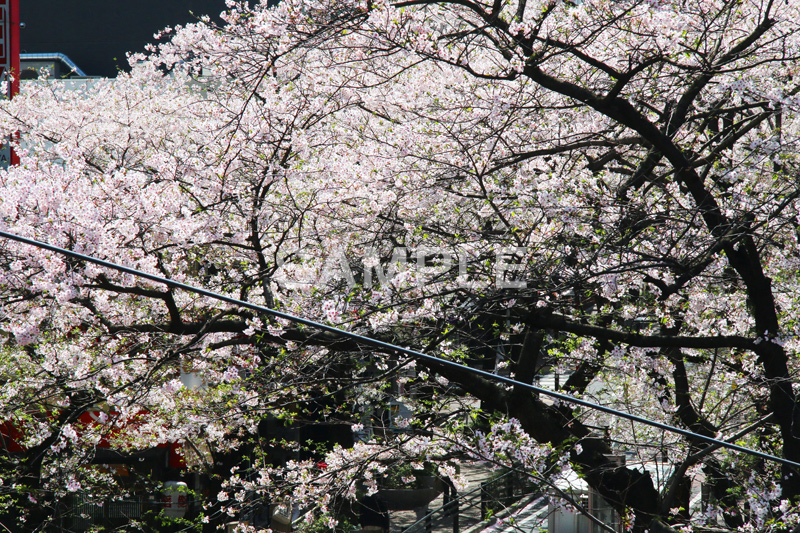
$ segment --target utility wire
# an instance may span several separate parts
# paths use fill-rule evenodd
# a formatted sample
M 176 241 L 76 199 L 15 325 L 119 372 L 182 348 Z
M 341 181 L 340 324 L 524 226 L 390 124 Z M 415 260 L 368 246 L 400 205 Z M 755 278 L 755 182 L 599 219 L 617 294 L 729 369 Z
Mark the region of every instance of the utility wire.
M 404 354 L 418 360 L 426 361 L 439 365 L 454 368 L 481 376 L 489 380 L 519 387 L 566 402 L 584 407 L 688 437 L 704 441 L 714 446 L 733 450 L 800 469 L 800 463 L 768 454 L 742 446 L 700 434 L 594 403 L 562 393 L 552 391 L 506 377 L 443 359 L 410 349 L 341 329 L 263 306 L 243 301 L 204 289 L 76 252 L 0 230 L 0 236 L 5 238 L 132 275 L 138 277 L 249 309 L 345 337 L 382 350 Z

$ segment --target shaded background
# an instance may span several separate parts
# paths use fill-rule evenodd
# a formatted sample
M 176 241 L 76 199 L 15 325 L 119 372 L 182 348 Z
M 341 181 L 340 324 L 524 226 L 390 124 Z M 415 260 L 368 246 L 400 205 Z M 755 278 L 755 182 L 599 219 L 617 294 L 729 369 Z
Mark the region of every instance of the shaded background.
M 193 22 L 201 15 L 207 14 L 216 22 L 220 22 L 219 15 L 225 8 L 225 0 L 20 0 L 20 21 L 26 25 L 20 32 L 20 47 L 22 53 L 64 53 L 71 59 L 89 76 L 114 77 L 120 69 L 127 70 L 126 53 L 143 51 L 145 45 L 155 41 L 153 34 L 166 27 Z

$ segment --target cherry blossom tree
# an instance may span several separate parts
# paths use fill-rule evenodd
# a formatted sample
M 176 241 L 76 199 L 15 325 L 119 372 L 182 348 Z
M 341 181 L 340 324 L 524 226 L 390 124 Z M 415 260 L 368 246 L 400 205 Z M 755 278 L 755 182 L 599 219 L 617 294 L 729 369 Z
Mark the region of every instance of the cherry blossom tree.
M 800 3 L 767 1 L 427 1 L 375 2 L 287 0 L 274 7 L 232 3 L 220 28 L 207 20 L 165 32 L 162 44 L 138 58 L 131 74 L 76 90 L 57 82 L 37 82 L 3 107 L 3 129 L 19 133 L 21 164 L 0 174 L 2 229 L 301 316 L 532 383 L 547 371 L 564 375 L 563 392 L 800 463 L 797 398 L 799 224 L 797 55 Z M 542 491 L 575 472 L 606 499 L 633 530 L 781 530 L 797 527 L 800 471 L 566 404 L 453 367 L 384 352 L 280 319 L 6 241 L 2 246 L 2 416 L 27 451 L 3 456 L 3 494 L 11 516 L 25 508 L 45 525 L 61 520 L 69 494 L 81 492 L 101 499 L 124 491 L 108 473 L 89 467 L 102 439 L 129 453 L 170 442 L 186 443 L 191 467 L 208 474 L 212 491 L 197 518 L 218 525 L 256 502 L 287 498 L 334 523 L 355 499 L 374 492 L 392 464 L 431 465 L 458 485 L 457 462 L 469 458 L 523 472 Z M 326 451 L 323 459 L 277 461 L 265 428 L 276 421 L 348 421 L 359 436 L 355 444 Z M 380 419 L 391 403 L 408 408 L 408 416 Z M 641 467 L 656 462 L 669 465 L 658 477 Z M 99 424 L 80 423 L 86 411 L 102 413 Z M 696 506 L 691 491 L 702 482 L 706 498 Z M 622 452 L 630 458 L 622 467 L 611 457 Z

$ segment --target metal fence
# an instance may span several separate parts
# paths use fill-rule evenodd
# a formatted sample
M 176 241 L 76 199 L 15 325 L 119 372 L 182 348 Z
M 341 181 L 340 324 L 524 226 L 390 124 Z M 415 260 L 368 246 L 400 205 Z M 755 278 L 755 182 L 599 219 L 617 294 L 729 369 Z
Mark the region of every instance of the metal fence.
M 487 520 L 498 513 L 512 506 L 523 497 L 533 494 L 535 489 L 526 476 L 513 471 L 508 471 L 490 480 L 481 483 L 479 487 L 461 494 L 457 494 L 452 484 L 448 484 L 444 496 L 442 506 L 431 511 L 404 529 L 402 533 L 430 533 L 434 530 L 452 529 L 453 533 L 458 533 L 463 529 L 469 528 Z

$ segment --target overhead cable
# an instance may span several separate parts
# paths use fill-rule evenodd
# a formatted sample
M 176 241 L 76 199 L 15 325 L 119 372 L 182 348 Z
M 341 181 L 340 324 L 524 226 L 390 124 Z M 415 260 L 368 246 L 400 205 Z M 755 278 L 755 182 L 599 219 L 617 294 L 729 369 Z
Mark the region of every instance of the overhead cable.
M 121 265 L 4 231 L 0 231 L 0 236 L 5 238 L 128 274 L 214 299 L 341 336 L 392 353 L 400 353 L 419 360 L 472 373 L 486 379 L 518 387 L 565 402 L 591 409 L 694 439 L 706 442 L 717 447 L 729 449 L 800 469 L 800 463 L 690 431 L 565 394 L 517 381 L 511 378 L 499 375 L 386 342 L 253 303 L 243 301 L 211 291 Z

